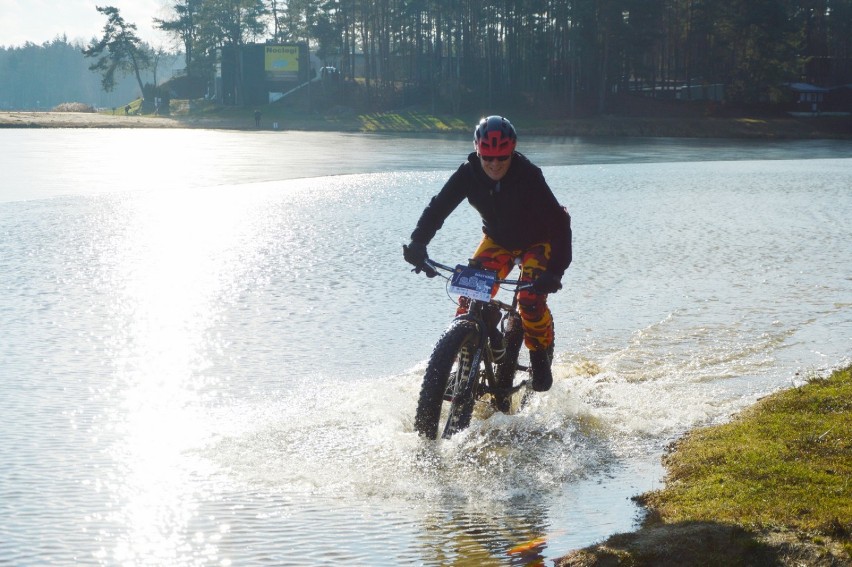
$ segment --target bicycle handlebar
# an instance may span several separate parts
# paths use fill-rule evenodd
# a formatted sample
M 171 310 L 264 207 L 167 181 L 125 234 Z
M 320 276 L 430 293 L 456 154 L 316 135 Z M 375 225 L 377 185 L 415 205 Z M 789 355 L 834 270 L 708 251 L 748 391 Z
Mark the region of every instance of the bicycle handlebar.
M 452 271 L 449 267 L 438 263 L 426 258 L 425 262 L 420 268 L 425 274 L 429 278 L 433 278 L 437 276 L 441 274 L 434 268 L 439 267 L 448 271 Z
M 450 273 L 455 271 L 455 268 L 430 259 L 426 258 L 424 263 L 419 268 L 427 277 L 432 278 L 439 275 L 449 280 L 449 277 L 441 274 L 438 270 L 442 270 Z M 533 288 L 533 282 L 525 281 L 516 279 L 512 280 L 506 279 L 496 279 L 494 284 L 501 285 L 505 284 L 517 286 L 518 291 Z M 416 267 L 414 271 L 419 270 Z

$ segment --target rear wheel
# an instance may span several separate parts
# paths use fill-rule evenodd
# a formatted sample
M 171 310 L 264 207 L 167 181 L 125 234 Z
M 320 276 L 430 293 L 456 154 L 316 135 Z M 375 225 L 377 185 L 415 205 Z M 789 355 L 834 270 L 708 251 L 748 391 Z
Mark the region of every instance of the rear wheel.
M 477 392 L 480 360 L 482 354 L 479 331 L 474 321 L 458 320 L 453 322 L 439 339 L 430 357 L 422 385 L 415 418 L 415 429 L 422 435 L 430 439 L 447 438 L 469 425 Z

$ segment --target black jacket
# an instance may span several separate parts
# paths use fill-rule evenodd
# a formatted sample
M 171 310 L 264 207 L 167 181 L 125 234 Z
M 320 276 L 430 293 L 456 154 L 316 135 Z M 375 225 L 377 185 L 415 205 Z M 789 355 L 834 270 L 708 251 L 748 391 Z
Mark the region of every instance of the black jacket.
M 541 170 L 520 153 L 515 152 L 508 172 L 499 182 L 492 181 L 482 169 L 478 156 L 475 152 L 451 176 L 438 194 L 434 196 L 423 212 L 411 237 L 412 241 L 428 244 L 447 218 L 465 198 L 480 213 L 483 223 L 483 232 L 501 246 L 509 250 L 525 249 L 538 242 L 549 242 L 551 246 L 551 258 L 547 270 L 561 277 L 572 260 L 572 242 L 570 217 L 566 209 L 559 204 L 545 180 Z

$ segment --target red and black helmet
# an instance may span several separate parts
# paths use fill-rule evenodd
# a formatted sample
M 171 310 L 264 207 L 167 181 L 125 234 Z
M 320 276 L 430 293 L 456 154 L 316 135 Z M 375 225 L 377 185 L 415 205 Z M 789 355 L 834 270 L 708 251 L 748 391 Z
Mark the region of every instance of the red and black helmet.
M 514 128 L 508 119 L 496 115 L 481 119 L 475 130 L 474 137 L 474 145 L 478 154 L 482 156 L 494 156 L 498 157 L 511 155 L 515 148 L 517 136 Z

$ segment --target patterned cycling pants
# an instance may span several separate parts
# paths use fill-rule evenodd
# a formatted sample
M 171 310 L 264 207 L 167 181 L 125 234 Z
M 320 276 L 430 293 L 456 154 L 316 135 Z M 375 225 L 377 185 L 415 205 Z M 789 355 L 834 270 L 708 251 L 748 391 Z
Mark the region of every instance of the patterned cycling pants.
M 549 243 L 537 243 L 524 250 L 508 250 L 498 245 L 489 236 L 484 236 L 474 254 L 473 259 L 481 263 L 482 268 L 496 271 L 500 279 L 506 278 L 514 266 L 515 257 L 520 259 L 522 273 L 520 279 L 524 281 L 532 281 L 545 270 L 551 254 L 551 247 Z M 535 294 L 530 290 L 524 290 L 519 293 L 518 304 L 525 334 L 525 344 L 529 350 L 545 350 L 554 342 L 554 329 L 552 315 L 546 303 L 547 294 Z M 466 313 L 469 304 L 466 298 L 462 297 L 456 315 Z M 491 296 L 497 293 L 496 285 Z

